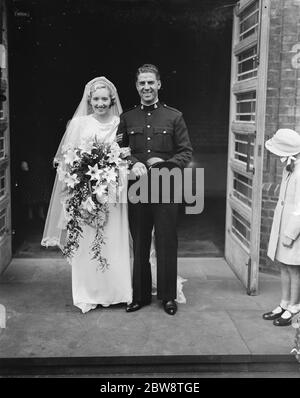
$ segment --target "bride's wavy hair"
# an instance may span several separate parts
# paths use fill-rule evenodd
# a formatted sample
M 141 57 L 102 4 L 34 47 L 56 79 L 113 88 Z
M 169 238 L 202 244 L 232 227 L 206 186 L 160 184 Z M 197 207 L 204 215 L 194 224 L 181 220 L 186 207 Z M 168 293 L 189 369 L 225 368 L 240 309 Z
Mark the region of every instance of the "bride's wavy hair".
M 88 102 L 90 109 L 91 107 L 91 101 L 92 95 L 97 89 L 102 88 L 106 88 L 108 91 L 110 96 L 111 102 L 109 107 L 111 108 L 115 103 L 116 99 L 114 93 L 112 89 L 109 85 L 102 81 L 100 82 L 96 82 L 91 85 L 88 95 Z

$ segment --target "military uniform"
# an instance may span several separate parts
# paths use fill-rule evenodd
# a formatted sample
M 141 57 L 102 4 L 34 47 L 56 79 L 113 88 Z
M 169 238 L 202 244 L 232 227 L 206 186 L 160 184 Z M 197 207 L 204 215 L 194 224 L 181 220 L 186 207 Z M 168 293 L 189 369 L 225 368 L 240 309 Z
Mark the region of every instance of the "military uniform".
M 140 162 L 145 164 L 148 159 L 152 157 L 157 157 L 174 162 L 177 165 L 182 168 L 188 164 L 191 158 L 192 149 L 188 134 L 186 125 L 180 111 L 159 102 L 150 106 L 140 105 L 122 114 L 118 131 L 118 137 L 122 132 L 122 146 L 130 146 L 132 154 L 131 159 L 133 163 Z
M 134 256 L 133 279 L 133 301 L 142 304 L 148 304 L 151 300 L 151 269 L 149 261 L 149 255 L 152 236 L 152 230 L 154 225 L 157 262 L 157 296 L 159 300 L 167 301 L 176 299 L 177 281 L 177 234 L 176 230 L 178 207 L 177 203 L 142 203 L 132 204 L 129 199 L 129 219 L 130 229 L 133 240 Z M 122 135 L 122 146 L 129 146 L 131 150 L 130 160 L 134 163 L 141 162 L 147 165 L 147 160 L 153 157 L 157 157 L 170 162 L 178 167 L 183 168 L 191 161 L 192 149 L 186 125 L 181 112 L 160 102 L 155 104 L 150 106 L 140 105 L 122 114 L 120 120 L 117 136 L 119 142 Z

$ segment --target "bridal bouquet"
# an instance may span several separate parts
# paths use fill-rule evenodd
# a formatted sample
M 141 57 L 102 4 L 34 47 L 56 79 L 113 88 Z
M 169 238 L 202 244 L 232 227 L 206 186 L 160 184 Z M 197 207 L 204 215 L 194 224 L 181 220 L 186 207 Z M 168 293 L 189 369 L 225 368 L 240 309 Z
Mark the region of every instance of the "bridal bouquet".
M 109 203 L 116 203 L 118 200 L 118 195 L 122 187 L 120 176 L 120 168 L 127 170 L 128 166 L 128 162 L 121 158 L 121 149 L 117 143 L 108 144 L 104 143 L 99 143 L 95 138 L 83 140 L 77 147 L 68 145 L 63 147 L 62 152 L 62 157 L 55 160 L 59 180 L 63 182 L 65 188 L 62 201 L 65 212 L 67 235 L 67 241 L 62 251 L 69 259 L 79 247 L 79 238 L 82 237 L 82 225 L 87 224 L 95 228 L 95 237 L 91 249 L 93 254 L 92 258 L 98 260 L 99 269 L 104 270 L 108 267 L 107 259 L 102 256 L 102 248 L 104 241 L 103 231 L 108 218 L 109 208 Z

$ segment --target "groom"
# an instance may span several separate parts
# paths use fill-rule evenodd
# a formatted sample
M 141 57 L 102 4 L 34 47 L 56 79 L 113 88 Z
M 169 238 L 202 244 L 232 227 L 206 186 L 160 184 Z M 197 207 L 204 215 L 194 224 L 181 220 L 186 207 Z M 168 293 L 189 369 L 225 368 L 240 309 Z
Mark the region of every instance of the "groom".
M 129 146 L 131 150 L 132 172 L 135 176 L 144 178 L 150 172 L 150 168 L 160 164 L 172 165 L 182 169 L 191 161 L 192 149 L 186 125 L 181 112 L 160 102 L 158 98 L 158 93 L 161 86 L 160 74 L 156 66 L 149 64 L 145 64 L 137 69 L 136 80 L 136 87 L 141 99 L 140 105 L 122 114 L 117 135 L 122 134 L 122 146 Z M 133 266 L 133 302 L 127 306 L 126 311 L 131 312 L 138 310 L 142 307 L 151 303 L 151 296 L 152 284 L 149 257 L 152 235 L 152 230 L 154 225 L 156 254 L 157 258 L 157 298 L 162 301 L 165 312 L 173 316 L 177 310 L 177 305 L 175 301 L 177 292 L 177 235 L 176 228 L 178 208 L 178 203 L 138 203 L 134 204 L 129 202 L 129 217 L 130 229 L 133 240 L 134 261 Z

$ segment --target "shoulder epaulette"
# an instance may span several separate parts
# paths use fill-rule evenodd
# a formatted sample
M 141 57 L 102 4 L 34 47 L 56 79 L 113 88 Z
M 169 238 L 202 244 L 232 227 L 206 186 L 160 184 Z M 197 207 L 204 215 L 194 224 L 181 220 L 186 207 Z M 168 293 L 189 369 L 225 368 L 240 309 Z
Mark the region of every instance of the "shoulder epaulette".
M 164 102 L 163 107 L 173 111 L 180 114 L 183 113 L 177 109 L 167 105 L 167 103 L 166 105 Z
M 134 106 L 128 109 L 124 110 L 122 114 L 124 114 L 133 110 L 137 108 L 137 105 L 134 105 Z

